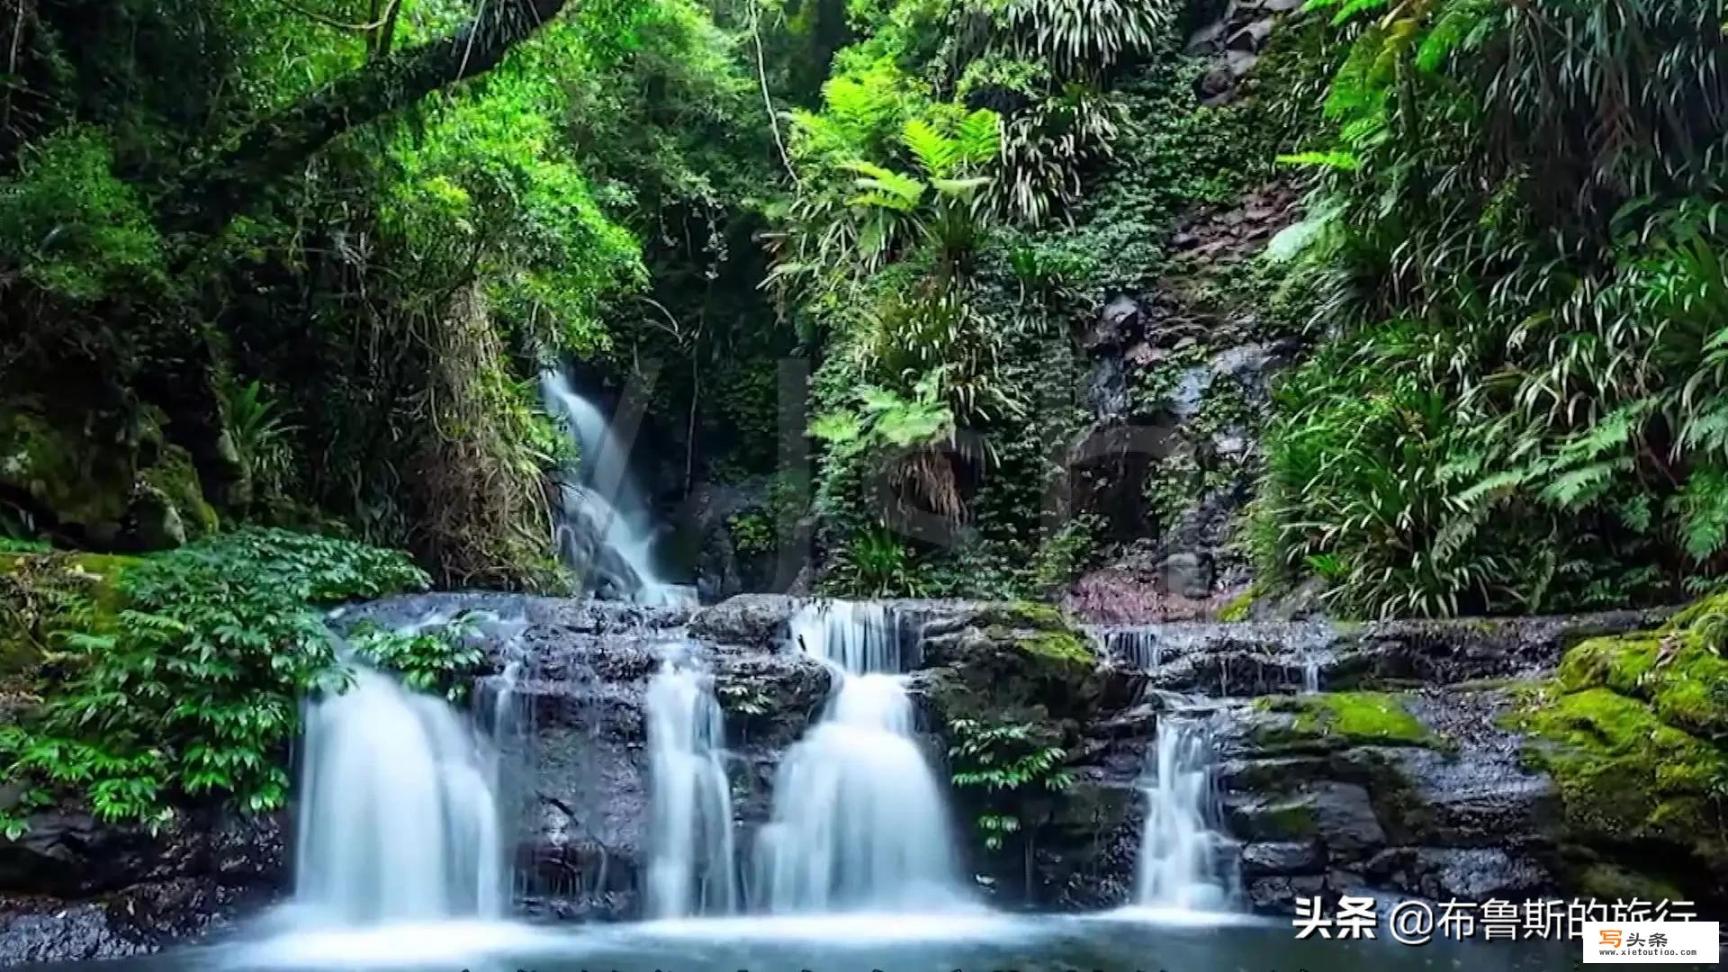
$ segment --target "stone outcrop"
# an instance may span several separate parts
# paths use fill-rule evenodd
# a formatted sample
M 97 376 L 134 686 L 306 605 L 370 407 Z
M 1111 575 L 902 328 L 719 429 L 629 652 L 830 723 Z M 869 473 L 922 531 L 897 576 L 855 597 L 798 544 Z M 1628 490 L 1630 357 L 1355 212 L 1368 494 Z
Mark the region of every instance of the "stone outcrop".
M 140 828 L 104 824 L 76 811 L 60 810 L 32 816 L 30 830 L 16 841 L 0 841 L 0 964 L 106 959 L 155 951 L 167 944 L 208 933 L 275 899 L 288 885 L 283 817 L 275 815 L 244 817 L 212 811 L 191 812 L 155 835 Z

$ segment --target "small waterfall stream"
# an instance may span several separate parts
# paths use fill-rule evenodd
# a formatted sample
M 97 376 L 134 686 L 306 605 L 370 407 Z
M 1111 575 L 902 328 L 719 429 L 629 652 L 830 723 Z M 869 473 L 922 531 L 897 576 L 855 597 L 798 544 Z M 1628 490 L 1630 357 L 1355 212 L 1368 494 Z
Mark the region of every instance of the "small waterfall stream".
M 575 390 L 566 373 L 555 369 L 543 373 L 540 381 L 543 400 L 550 414 L 562 419 L 578 447 L 578 462 L 559 485 L 554 541 L 558 556 L 580 575 L 586 588 L 605 596 L 659 605 L 689 603 L 692 599 L 688 589 L 663 579 L 655 566 L 654 546 L 658 531 L 648 501 L 629 468 L 629 446 L 618 436 L 601 410 Z
M 1216 911 L 1228 907 L 1233 895 L 1222 853 L 1225 840 L 1216 828 L 1218 815 L 1213 776 L 1214 760 L 1210 735 L 1206 721 L 1186 713 L 1169 712 L 1159 720 L 1155 745 L 1144 789 L 1148 802 L 1137 873 L 1136 902 L 1141 907 L 1189 911 Z
M 793 646 L 822 661 L 833 671 L 834 684 L 824 717 L 788 753 L 778 769 L 771 822 L 760 830 L 757 847 L 761 903 L 771 912 L 854 910 L 904 911 L 951 907 L 963 900 L 944 792 L 914 737 L 914 712 L 906 689 L 899 633 L 888 610 L 879 604 L 828 602 L 804 607 L 790 622 Z
M 308 711 L 299 817 L 296 901 L 319 922 L 347 925 L 502 915 L 507 886 L 497 787 L 497 761 L 489 741 L 476 732 L 471 722 L 441 699 L 408 691 L 389 675 L 355 665 L 353 687 L 315 702 Z
M 686 660 L 667 659 L 650 683 L 645 700 L 650 767 L 650 858 L 647 877 L 647 913 L 652 919 L 734 913 L 738 905 L 730 788 L 723 761 L 724 740 L 722 715 L 708 676 Z

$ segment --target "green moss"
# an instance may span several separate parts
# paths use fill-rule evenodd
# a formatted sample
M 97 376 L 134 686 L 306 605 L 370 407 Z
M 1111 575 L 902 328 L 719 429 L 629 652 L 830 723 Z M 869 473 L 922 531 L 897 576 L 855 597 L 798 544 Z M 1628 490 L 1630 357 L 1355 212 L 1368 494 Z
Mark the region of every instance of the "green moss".
M 1350 745 L 1378 745 L 1443 747 L 1446 743 L 1408 712 L 1400 696 L 1378 692 L 1330 692 L 1290 697 L 1268 697 L 1257 703 L 1265 709 L 1293 713 L 1295 717 L 1290 726 L 1266 729 L 1262 741 L 1274 744 L 1307 741 L 1335 742 Z
M 1096 659 L 1095 651 L 1086 638 L 1076 632 L 1065 630 L 1040 632 L 1019 642 L 1025 650 L 1053 660 L 1090 666 Z
M 0 409 L 0 481 L 30 496 L 39 505 L 53 512 L 59 522 L 79 525 L 101 533 L 114 530 L 124 516 L 130 499 L 131 475 L 120 455 L 125 450 L 93 448 L 76 430 L 63 429 L 39 414 L 17 409 Z
M 1527 695 L 1523 706 L 1509 721 L 1533 736 L 1530 759 L 1553 775 L 1560 790 L 1570 828 L 1585 839 L 1618 842 L 1661 840 L 1689 847 L 1695 856 L 1718 867 L 1728 866 L 1728 848 L 1721 837 L 1724 822 L 1717 801 L 1728 780 L 1728 758 L 1720 748 L 1664 721 L 1652 705 L 1601 686 L 1566 692 L 1564 680 Z
M 181 447 L 171 444 L 164 447 L 159 461 L 143 473 L 141 478 L 150 487 L 157 490 L 179 517 L 188 540 L 194 540 L 214 533 L 218 525 L 218 518 L 215 510 L 205 498 L 200 479 L 189 452 Z
M 1066 629 L 1068 624 L 1061 612 L 1053 605 L 1032 601 L 1018 601 L 1005 604 L 988 606 L 978 614 L 977 621 L 981 625 L 1014 628 L 1054 629 Z
M 1706 739 L 1728 740 L 1728 663 L 1707 644 L 1706 633 L 1694 627 L 1672 626 L 1661 632 L 1592 639 L 1577 646 L 1567 653 L 1558 672 L 1558 684 L 1567 693 L 1599 687 L 1651 704 L 1663 721 Z
M 1021 601 L 1007 604 L 987 606 L 976 615 L 973 622 L 984 629 L 991 640 L 1041 658 L 1072 665 L 1094 666 L 1097 652 L 1088 638 L 1070 624 L 1065 616 L 1054 606 L 1040 602 Z
M 1572 879 L 1581 897 L 1602 901 L 1632 900 L 1637 899 L 1648 901 L 1673 901 L 1686 900 L 1688 895 L 1678 887 L 1663 879 L 1629 870 L 1612 864 L 1594 863 L 1578 871 Z
M 109 630 L 123 601 L 117 584 L 124 570 L 138 562 L 137 558 L 104 554 L 49 552 L 0 553 L 0 680 L 28 679 L 58 633 L 75 627 L 95 631 Z
M 1312 804 L 1305 800 L 1295 800 L 1275 804 L 1266 808 L 1257 821 L 1256 833 L 1263 839 L 1277 840 L 1282 839 L 1300 839 L 1312 837 L 1318 832 L 1318 823 Z
M 1228 623 L 1235 623 L 1247 620 L 1251 609 L 1257 595 L 1255 587 L 1251 587 L 1229 600 L 1217 613 L 1217 620 Z

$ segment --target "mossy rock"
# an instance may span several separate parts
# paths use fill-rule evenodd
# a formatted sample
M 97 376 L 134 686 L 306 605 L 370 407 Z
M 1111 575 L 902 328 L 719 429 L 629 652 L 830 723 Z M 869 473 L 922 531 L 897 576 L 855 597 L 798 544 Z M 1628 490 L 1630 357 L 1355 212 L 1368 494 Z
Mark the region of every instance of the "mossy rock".
M 987 721 L 1050 722 L 1055 737 L 1071 741 L 1078 721 L 1094 716 L 1103 693 L 1097 654 L 1089 640 L 1052 606 L 1028 602 L 987 606 L 969 618 L 961 631 L 943 638 L 927 677 L 928 693 L 943 720 L 968 719 Z
M 1659 632 L 1592 639 L 1569 650 L 1557 674 L 1560 687 L 1569 693 L 1600 687 L 1649 703 L 1662 721 L 1709 740 L 1728 740 L 1728 663 L 1708 645 L 1706 632 L 1690 626 L 1671 626 Z
M 84 429 L 65 427 L 40 414 L 17 408 L 0 408 L 0 483 L 24 495 L 62 524 L 77 527 L 95 543 L 111 543 L 118 539 L 131 500 L 134 481 L 131 446 L 125 442 L 92 442 Z
M 216 510 L 206 499 L 199 476 L 190 453 L 180 446 L 170 444 L 163 447 L 157 462 L 142 473 L 141 479 L 145 486 L 159 494 L 181 523 L 186 540 L 196 540 L 216 532 L 219 522 Z
M 129 419 L 115 414 L 54 416 L 14 404 L 0 407 L 0 484 L 26 497 L 57 534 L 100 549 L 147 550 L 172 548 L 215 532 L 218 523 L 216 511 L 208 501 L 190 452 L 164 439 L 159 415 L 149 413 Z
M 1236 623 L 1246 621 L 1250 618 L 1253 606 L 1259 593 L 1254 587 L 1250 587 L 1227 601 L 1217 612 L 1216 619 L 1221 622 L 1230 623 Z
M 56 633 L 76 627 L 99 631 L 110 628 L 124 601 L 117 585 L 124 571 L 139 561 L 133 557 L 88 553 L 46 552 L 0 552 L 0 689 L 13 682 L 12 688 L 29 688 L 17 683 L 29 677 L 51 646 Z
M 1648 901 L 1678 901 L 1687 899 L 1687 893 L 1666 879 L 1632 870 L 1613 864 L 1597 862 L 1582 867 L 1575 872 L 1571 882 L 1580 896 L 1600 901 L 1628 901 L 1636 899 Z
M 1575 840 L 1594 845 L 1663 844 L 1684 848 L 1694 859 L 1716 873 L 1728 873 L 1728 850 L 1720 801 L 1728 784 L 1728 756 L 1721 748 L 1663 720 L 1656 707 L 1603 686 L 1564 692 L 1564 680 L 1528 693 L 1521 709 L 1511 717 L 1511 724 L 1533 736 L 1529 757 L 1553 776 L 1562 796 L 1568 828 Z
M 1365 745 L 1447 748 L 1447 742 L 1415 718 L 1398 695 L 1379 692 L 1328 692 L 1297 696 L 1265 697 L 1255 703 L 1265 711 L 1290 713 L 1294 718 L 1286 724 L 1265 726 L 1256 730 L 1256 742 L 1271 747 L 1315 744 L 1334 747 Z

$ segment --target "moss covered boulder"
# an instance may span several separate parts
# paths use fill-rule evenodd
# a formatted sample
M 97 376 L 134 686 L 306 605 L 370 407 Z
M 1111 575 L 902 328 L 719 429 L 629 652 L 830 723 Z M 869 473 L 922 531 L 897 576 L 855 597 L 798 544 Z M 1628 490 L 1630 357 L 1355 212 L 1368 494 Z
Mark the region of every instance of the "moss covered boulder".
M 31 694 L 33 677 L 40 662 L 52 650 L 57 633 L 80 628 L 102 630 L 119 608 L 120 598 L 117 584 L 122 572 L 137 561 L 127 556 L 0 548 L 0 696 L 20 697 Z
M 1523 687 L 1520 706 L 1507 723 L 1528 734 L 1526 759 L 1553 775 L 1564 803 L 1564 852 L 1569 882 L 1581 890 L 1645 891 L 1677 888 L 1687 895 L 1719 903 L 1728 901 L 1728 688 L 1728 664 L 1720 655 L 1728 626 L 1728 595 L 1705 599 L 1654 631 L 1589 640 L 1568 652 L 1553 678 Z
M 1124 902 L 1131 891 L 1143 801 L 1136 786 L 1156 714 L 1150 706 L 1134 706 L 1136 678 L 1103 663 L 1090 640 L 1056 609 L 1040 603 L 952 605 L 930 614 L 919 635 L 920 666 L 913 679 L 931 725 L 947 750 L 957 806 L 965 820 L 970 865 L 1003 903 L 1087 908 Z
M 1080 720 L 1099 710 L 1109 689 L 1109 680 L 1090 641 L 1054 608 L 1046 604 L 1018 603 L 1005 605 L 987 605 L 927 623 L 920 642 L 922 661 L 919 683 L 935 714 L 945 723 L 958 719 L 1023 720 L 1046 724 L 1060 739 L 1071 742 L 1077 736 Z
M 1268 749 L 1327 751 L 1361 745 L 1445 747 L 1447 742 L 1411 714 L 1402 695 L 1382 692 L 1334 692 L 1294 696 L 1267 696 L 1254 703 L 1261 711 L 1289 715 L 1287 719 L 1267 720 L 1256 725 L 1259 744 Z
M 171 548 L 215 531 L 217 513 L 208 500 L 190 452 L 165 438 L 161 416 L 149 412 L 130 416 L 122 410 L 54 412 L 19 401 L 0 403 L 0 492 L 40 530 L 87 547 L 109 550 L 150 550 Z

